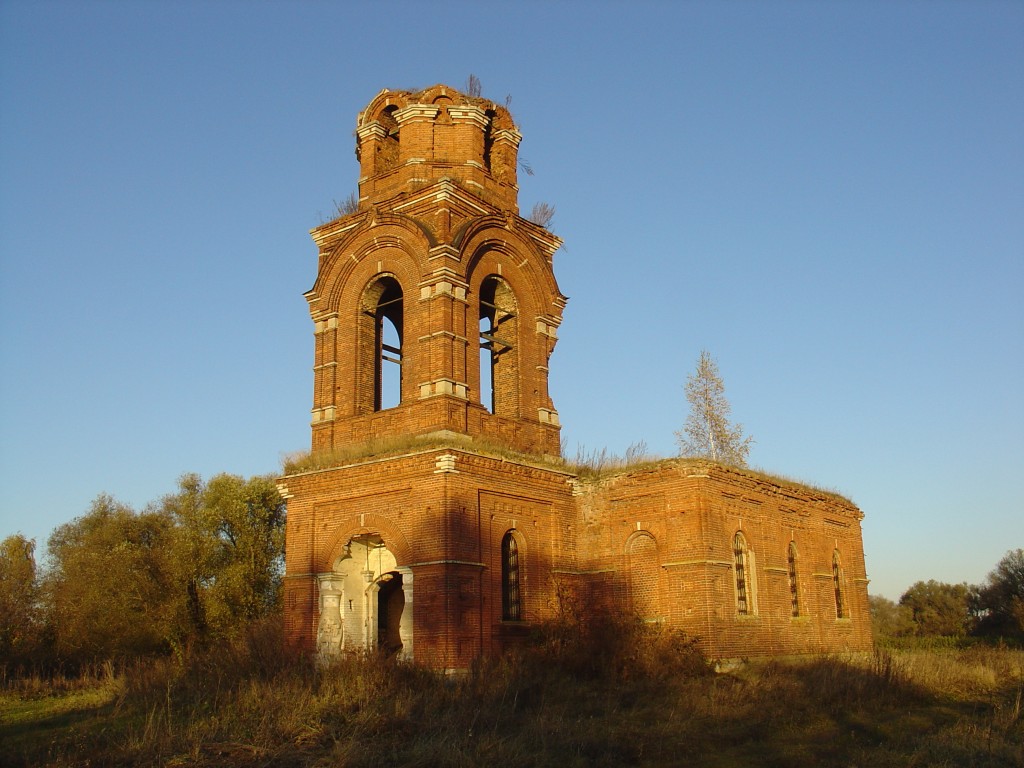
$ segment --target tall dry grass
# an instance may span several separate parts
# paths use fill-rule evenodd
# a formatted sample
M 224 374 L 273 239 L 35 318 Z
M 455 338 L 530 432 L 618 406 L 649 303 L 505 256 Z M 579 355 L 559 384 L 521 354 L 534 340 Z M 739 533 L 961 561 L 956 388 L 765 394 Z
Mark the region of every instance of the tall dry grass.
M 872 656 L 811 658 L 746 664 L 717 675 L 690 638 L 639 622 L 604 621 L 585 624 L 567 620 L 540 628 L 533 643 L 503 657 L 482 660 L 461 676 L 447 677 L 370 655 L 346 656 L 325 667 L 285 653 L 279 626 L 269 623 L 254 628 L 244 639 L 177 660 L 157 660 L 122 669 L 105 704 L 49 732 L 40 722 L 19 729 L 0 724 L 0 744 L 16 743 L 16 750 L 0 750 L 0 763 L 18 765 L 318 766 L 593 766 L 654 765 L 992 766 L 1024 765 L 1021 707 L 1024 655 L 1017 650 L 977 648 L 943 653 L 882 650 Z

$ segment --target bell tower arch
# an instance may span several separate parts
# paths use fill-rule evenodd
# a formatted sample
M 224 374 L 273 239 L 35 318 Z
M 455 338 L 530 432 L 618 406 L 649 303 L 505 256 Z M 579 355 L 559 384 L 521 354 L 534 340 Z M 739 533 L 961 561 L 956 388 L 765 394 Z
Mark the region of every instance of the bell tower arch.
M 516 168 L 520 135 L 506 107 L 439 84 L 419 92 L 382 90 L 357 118 L 356 153 L 360 166 L 358 209 L 311 231 L 320 253 L 316 284 L 306 295 L 315 327 L 314 398 L 312 413 L 313 451 L 334 450 L 381 438 L 453 433 L 500 443 L 527 453 L 559 454 L 559 418 L 547 390 L 548 366 L 565 302 L 553 275 L 552 258 L 562 242 L 552 232 L 519 216 Z

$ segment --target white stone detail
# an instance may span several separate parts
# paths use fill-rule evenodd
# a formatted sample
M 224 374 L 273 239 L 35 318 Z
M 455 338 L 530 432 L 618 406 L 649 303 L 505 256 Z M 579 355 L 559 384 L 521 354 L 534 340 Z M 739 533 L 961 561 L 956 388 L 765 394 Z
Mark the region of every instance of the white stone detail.
M 434 472 L 435 474 L 446 473 L 459 473 L 455 468 L 456 458 L 455 454 L 446 453 L 438 457 L 435 463 L 436 468 Z
M 312 415 L 312 422 L 314 425 L 323 421 L 331 421 L 335 419 L 336 406 L 328 406 L 326 407 L 313 409 L 311 413 Z
M 486 127 L 487 119 L 483 110 L 475 106 L 449 106 L 447 110 L 452 119 L 453 123 L 458 122 L 469 122 L 474 124 L 482 130 Z
M 559 417 L 557 412 L 551 409 L 539 408 L 538 411 L 538 417 L 541 423 L 551 424 L 556 426 L 560 425 Z
M 443 395 L 451 395 L 465 399 L 468 397 L 468 387 L 465 383 L 459 382 L 449 379 L 439 379 L 433 381 L 420 384 L 420 398 L 423 399 L 429 397 Z
M 541 318 L 537 318 L 536 323 L 536 332 L 543 335 L 548 336 L 554 339 L 557 339 L 557 326 L 554 325 Z
M 499 129 L 493 133 L 494 142 L 503 141 L 507 141 L 517 148 L 522 140 L 522 134 L 512 129 Z
M 358 128 L 356 132 L 360 141 L 370 138 L 384 138 L 387 132 L 383 125 L 375 121 Z
M 324 574 L 318 579 L 319 595 L 319 619 L 317 631 L 317 650 L 319 661 L 324 662 L 339 653 L 343 647 L 344 635 L 344 628 L 341 613 L 341 607 L 344 596 L 344 580 L 340 578 L 335 582 L 334 574 Z
M 409 104 L 409 105 L 395 112 L 394 115 L 395 120 L 401 125 L 407 122 L 418 120 L 431 120 L 437 117 L 440 111 L 439 106 L 428 104 Z
M 397 567 L 396 569 L 402 578 L 402 587 L 404 595 L 404 609 L 400 621 L 400 627 L 399 631 L 402 644 L 400 656 L 403 660 L 412 661 L 414 658 L 413 605 L 414 591 L 413 586 L 414 576 L 412 570 L 407 567 Z

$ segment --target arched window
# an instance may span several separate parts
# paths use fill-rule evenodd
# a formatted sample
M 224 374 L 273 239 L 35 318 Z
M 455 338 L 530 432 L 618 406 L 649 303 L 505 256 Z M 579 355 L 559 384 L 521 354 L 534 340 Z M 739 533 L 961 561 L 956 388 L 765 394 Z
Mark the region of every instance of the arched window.
M 660 569 L 655 538 L 648 533 L 640 533 L 630 539 L 627 549 L 629 569 L 629 589 L 633 612 L 641 619 L 652 620 L 660 617 L 659 573 Z
M 733 543 L 734 553 L 734 566 L 736 590 L 737 613 L 741 615 L 752 615 L 755 611 L 755 596 L 751 553 L 742 532 L 736 532 Z
M 502 620 L 507 621 L 520 621 L 522 617 L 521 575 L 520 570 L 518 546 L 514 533 L 510 530 L 504 536 L 501 543 L 501 554 L 502 564 L 501 568 L 502 590 Z
M 491 152 L 493 145 L 493 125 L 496 114 L 493 110 L 485 110 L 486 125 L 484 133 L 483 164 L 487 171 L 491 171 Z
M 788 548 L 788 572 L 791 603 L 791 614 L 794 618 L 800 615 L 799 593 L 798 583 L 797 566 L 798 553 L 795 542 L 791 541 Z
M 389 275 L 382 275 L 369 286 L 364 294 L 359 322 L 359 354 L 358 400 L 362 411 L 379 411 L 396 406 L 401 403 L 403 342 L 404 332 L 403 291 L 397 280 Z
M 515 297 L 507 283 L 496 276 L 489 276 L 482 282 L 480 290 L 480 402 L 494 414 L 513 417 L 518 416 L 519 407 L 517 342 L 518 332 L 518 315 Z
M 846 609 L 843 592 L 843 573 L 839 551 L 836 549 L 833 554 L 832 564 L 832 568 L 836 613 L 837 619 L 847 618 Z
M 395 113 L 398 109 L 396 105 L 389 105 L 378 115 L 378 122 L 384 130 L 384 135 L 378 145 L 378 152 L 379 162 L 377 166 L 378 172 L 388 171 L 397 165 L 399 158 L 399 124 L 395 117 Z

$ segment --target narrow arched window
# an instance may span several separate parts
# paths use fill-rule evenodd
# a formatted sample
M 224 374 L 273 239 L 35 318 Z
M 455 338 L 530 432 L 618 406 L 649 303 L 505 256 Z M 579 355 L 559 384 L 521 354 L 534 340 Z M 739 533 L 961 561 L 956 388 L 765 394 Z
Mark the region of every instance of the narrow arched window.
M 480 290 L 480 403 L 495 414 L 513 417 L 518 416 L 519 409 L 517 340 L 518 332 L 518 312 L 515 297 L 507 283 L 496 276 L 489 276 L 482 282 Z
M 376 363 L 375 386 L 375 410 L 381 410 L 395 406 L 401 403 L 403 303 L 403 294 L 400 286 L 393 278 L 389 278 L 387 287 L 381 295 L 377 307 L 375 321 Z
M 733 540 L 734 556 L 734 565 L 736 592 L 737 613 L 741 615 L 748 615 L 753 613 L 753 590 L 749 551 L 745 538 L 741 532 L 737 532 Z
M 640 618 L 646 620 L 654 620 L 660 616 L 659 571 L 661 570 L 657 553 L 657 543 L 654 537 L 646 533 L 636 535 L 630 539 L 627 548 L 629 570 L 628 575 L 629 593 L 634 613 Z
M 484 135 L 483 158 L 483 164 L 487 171 L 491 171 L 491 154 L 494 138 L 493 124 L 496 113 L 492 110 L 485 110 L 486 125 Z
M 835 550 L 833 554 L 832 564 L 832 568 L 836 613 L 837 619 L 847 618 L 847 614 L 843 592 L 843 573 L 839 551 Z
M 794 618 L 800 615 L 799 591 L 798 585 L 797 564 L 798 553 L 795 542 L 791 541 L 788 548 L 788 571 L 791 605 L 791 614 Z
M 403 291 L 397 280 L 389 275 L 382 275 L 372 282 L 364 293 L 359 321 L 358 344 L 359 372 L 357 378 L 357 404 L 360 412 L 379 411 L 399 405 L 402 398 L 402 377 L 404 328 Z
M 379 157 L 378 172 L 383 172 L 395 167 L 398 163 L 399 157 L 399 125 L 395 115 L 398 109 L 396 105 L 389 105 L 378 115 L 378 122 L 383 129 L 383 135 L 378 145 L 378 153 Z
M 520 621 L 522 616 L 522 609 L 521 578 L 518 547 L 518 543 L 514 534 L 510 529 L 504 536 L 501 543 L 501 552 L 502 566 L 501 570 L 502 586 L 502 619 L 506 621 Z

